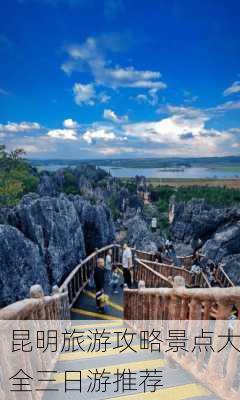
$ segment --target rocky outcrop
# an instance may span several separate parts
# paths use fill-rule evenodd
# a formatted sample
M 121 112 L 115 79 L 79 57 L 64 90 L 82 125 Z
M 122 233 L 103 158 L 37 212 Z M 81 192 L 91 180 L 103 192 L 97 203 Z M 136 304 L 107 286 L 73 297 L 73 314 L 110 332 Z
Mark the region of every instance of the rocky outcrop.
M 109 210 L 104 203 L 101 203 L 94 205 L 79 196 L 69 196 L 77 212 L 83 231 L 85 240 L 85 244 L 87 253 L 93 252 L 96 248 L 100 248 L 107 244 L 112 243 L 115 237 L 115 232 L 114 225 L 111 214 Z
M 240 252 L 240 221 L 230 222 L 223 226 L 220 226 L 216 231 L 205 243 L 202 248 L 204 254 L 218 262 L 222 260 L 225 256 L 236 254 Z
M 201 250 L 203 254 L 217 262 L 226 262 L 225 270 L 231 274 L 235 282 L 238 282 L 240 275 L 239 263 L 240 245 L 240 208 L 217 208 L 209 205 L 203 200 L 193 200 L 188 202 L 174 205 L 174 214 L 171 229 L 173 239 L 177 242 L 181 241 L 188 245 L 190 244 L 194 247 L 193 243 L 200 239 L 201 243 Z M 235 262 L 231 264 L 232 257 L 234 257 Z
M 135 247 L 140 250 L 151 252 L 156 252 L 159 246 L 162 242 L 161 238 L 150 231 L 145 221 L 138 215 L 128 220 L 125 224 L 127 231 L 127 241 L 130 246 Z
M 45 171 L 41 172 L 39 176 L 39 182 L 37 192 L 42 196 L 57 196 L 61 191 L 63 187 L 64 181 L 64 170 L 60 169 L 53 173 Z
M 70 270 L 78 264 L 79 260 L 85 256 L 85 246 L 82 228 L 75 208 L 72 202 L 68 200 L 67 196 L 62 194 L 58 197 L 40 197 L 35 194 L 29 196 L 25 196 L 18 206 L 11 210 L 8 216 L 8 220 L 9 224 L 17 228 L 29 239 L 34 243 L 38 245 L 43 261 L 47 268 L 49 281 L 52 284 L 59 282 Z
M 8 280 L 10 263 L 12 274 L 18 275 L 18 252 L 20 248 L 25 250 L 20 253 L 23 267 L 26 266 L 26 274 L 22 275 L 23 287 L 28 289 L 34 283 L 41 283 L 46 290 L 55 284 L 61 283 L 64 277 L 89 253 L 97 247 L 101 247 L 110 243 L 114 240 L 114 227 L 110 212 L 104 204 L 98 204 L 94 205 L 79 196 L 61 194 L 57 197 L 41 196 L 33 194 L 24 197 L 16 207 L 4 210 L 5 214 L 3 228 L 8 232 L 8 236 L 0 235 L 0 247 L 5 246 L 9 251 L 9 256 L 6 251 L 1 263 L 1 282 L 8 281 L 9 293 L 14 293 L 14 300 L 22 298 L 26 295 L 26 290 L 15 286 L 15 281 Z M 36 272 L 37 265 L 39 265 L 39 277 Z M 0 304 L 7 301 L 0 298 Z M 12 295 L 7 302 L 11 302 L 13 299 Z
M 225 257 L 223 257 L 222 262 L 223 267 L 224 269 L 227 273 L 230 278 L 236 285 L 240 285 L 240 252 L 239 254 L 229 255 Z
M 8 225 L 0 225 L 0 241 L 1 245 L 0 258 L 0 305 L 4 306 L 21 298 L 24 298 L 28 296 L 30 286 L 38 282 L 41 284 L 45 292 L 49 292 L 49 283 L 47 275 L 47 271 L 42 258 L 39 247 L 30 240 L 25 237 L 18 229 Z

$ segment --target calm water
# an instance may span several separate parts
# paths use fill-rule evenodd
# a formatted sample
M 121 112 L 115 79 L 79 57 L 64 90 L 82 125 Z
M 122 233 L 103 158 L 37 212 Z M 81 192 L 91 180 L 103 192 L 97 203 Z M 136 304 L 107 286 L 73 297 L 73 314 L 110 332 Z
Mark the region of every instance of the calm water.
M 172 178 L 179 179 L 177 178 L 200 179 L 205 179 L 209 178 L 216 179 L 227 179 L 240 178 L 240 173 L 219 170 L 215 169 L 211 169 L 202 167 L 192 167 L 179 170 L 174 169 L 172 170 L 168 169 L 152 168 L 116 168 L 112 167 L 112 168 L 105 166 L 100 166 L 107 171 L 110 171 L 111 175 L 115 177 L 134 177 L 139 174 L 148 178 Z
M 108 172 L 110 171 L 111 175 L 115 177 L 134 177 L 138 175 L 144 176 L 148 178 L 170 178 L 177 179 L 181 178 L 190 179 L 235 179 L 240 178 L 240 172 L 228 171 L 221 170 L 216 169 L 212 169 L 201 167 L 193 167 L 177 170 L 178 169 L 162 168 L 132 168 L 114 167 L 102 166 L 100 167 Z M 40 171 L 42 170 L 55 171 L 59 169 L 68 167 L 68 165 L 61 165 L 54 164 L 47 166 L 39 166 L 38 169 Z

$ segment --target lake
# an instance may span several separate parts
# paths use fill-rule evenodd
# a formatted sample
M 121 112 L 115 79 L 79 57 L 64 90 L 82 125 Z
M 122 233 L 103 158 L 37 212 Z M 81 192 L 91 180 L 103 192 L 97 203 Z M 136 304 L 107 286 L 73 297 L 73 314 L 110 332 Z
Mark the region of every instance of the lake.
M 215 168 L 213 169 L 201 167 L 193 167 L 177 169 L 175 168 L 132 168 L 116 167 L 100 166 L 105 170 L 115 177 L 134 177 L 137 175 L 145 176 L 147 178 L 157 178 L 190 179 L 235 179 L 240 178 L 240 173 L 235 171 L 227 171 Z
M 99 167 L 109 172 L 110 172 L 112 176 L 117 177 L 134 177 L 137 175 L 145 176 L 146 178 L 189 179 L 240 179 L 240 173 L 239 168 L 227 170 L 219 168 L 196 167 L 180 168 L 147 168 L 111 167 L 103 165 Z M 67 163 L 66 165 L 50 164 L 52 165 L 40 166 L 37 167 L 39 171 L 46 170 L 51 171 L 55 171 L 62 168 L 66 168 L 68 167 Z M 73 164 L 70 168 L 74 168 Z

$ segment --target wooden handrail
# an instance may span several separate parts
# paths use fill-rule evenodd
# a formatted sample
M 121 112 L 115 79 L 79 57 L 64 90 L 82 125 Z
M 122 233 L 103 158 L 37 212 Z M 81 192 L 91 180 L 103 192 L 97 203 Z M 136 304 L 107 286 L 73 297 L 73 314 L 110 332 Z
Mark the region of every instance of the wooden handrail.
M 42 289 L 39 285 L 36 285 L 31 288 L 32 294 L 31 298 L 22 300 L 9 305 L 0 310 L 0 320 L 70 320 L 70 311 L 67 292 L 59 292 L 59 290 L 55 290 L 55 293 L 51 296 L 44 296 Z M 36 298 L 34 289 L 35 290 L 39 290 Z
M 231 279 L 229 277 L 226 273 L 222 266 L 220 265 L 218 268 L 217 273 L 217 277 L 219 277 L 223 287 L 233 287 L 235 286 Z M 218 274 L 219 272 L 219 276 Z
M 210 331 L 209 326 L 210 320 L 215 319 L 217 324 L 214 333 L 215 338 L 220 328 L 226 319 L 225 326 L 229 328 L 227 321 L 229 318 L 233 309 L 237 311 L 239 321 L 240 319 L 240 287 L 200 289 L 188 289 L 184 287 L 164 288 L 145 288 L 143 281 L 138 289 L 124 289 L 124 304 L 128 305 L 124 309 L 124 319 L 131 328 L 139 332 L 139 326 L 150 327 L 157 327 L 157 320 L 166 320 L 168 324 L 173 320 L 174 328 L 182 329 L 181 321 L 188 322 L 188 326 L 197 328 L 197 334 L 200 334 L 200 327 L 205 328 L 206 332 Z M 230 350 L 224 352 L 222 356 L 219 352 L 211 352 L 208 354 L 203 350 L 200 352 L 187 352 L 180 356 L 176 353 L 171 352 L 167 354 L 171 357 L 203 384 L 206 385 L 221 398 L 227 400 L 238 400 L 240 397 L 240 387 L 235 385 L 239 380 L 239 368 L 240 356 L 238 351 L 231 347 Z M 161 322 L 161 329 L 163 326 L 163 322 Z M 238 342 L 237 348 L 239 348 L 239 339 Z M 239 335 L 238 330 L 235 335 Z M 239 330 L 239 322 L 237 326 Z M 227 330 L 223 332 L 226 334 Z
M 134 276 L 134 280 L 138 282 L 140 281 L 144 281 L 147 288 L 148 287 L 173 287 L 172 282 L 168 279 L 162 274 L 156 271 L 150 267 L 144 262 L 137 258 L 135 259 Z

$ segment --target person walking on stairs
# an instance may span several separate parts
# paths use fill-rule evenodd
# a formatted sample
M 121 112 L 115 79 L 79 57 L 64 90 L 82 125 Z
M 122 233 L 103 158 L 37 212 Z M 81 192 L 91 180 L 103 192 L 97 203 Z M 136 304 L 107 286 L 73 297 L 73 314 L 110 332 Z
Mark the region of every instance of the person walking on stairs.
M 125 243 L 123 247 L 122 263 L 123 271 L 124 284 L 125 284 L 129 287 L 127 288 L 131 288 L 132 284 L 132 269 L 133 265 L 132 254 L 130 247 Z
M 112 290 L 113 294 L 118 294 L 118 286 L 120 279 L 119 275 L 117 271 L 117 267 L 115 266 L 113 266 L 112 270 L 112 274 L 110 283 Z
M 110 249 L 107 254 L 105 260 L 105 279 L 106 283 L 109 283 L 111 281 L 111 277 L 112 273 L 111 274 L 112 266 L 112 250 Z
M 94 279 L 96 291 L 96 306 L 99 311 L 104 311 L 104 307 L 102 307 L 101 300 L 101 299 L 104 294 L 105 273 L 104 269 L 104 265 L 105 263 L 104 258 L 98 258 L 97 261 L 97 265 L 95 268 L 94 275 Z

